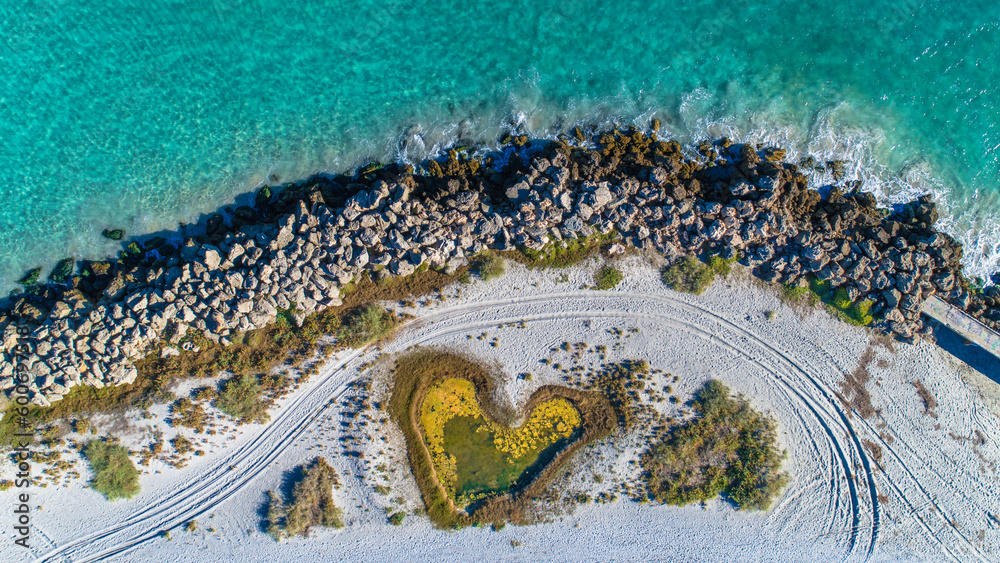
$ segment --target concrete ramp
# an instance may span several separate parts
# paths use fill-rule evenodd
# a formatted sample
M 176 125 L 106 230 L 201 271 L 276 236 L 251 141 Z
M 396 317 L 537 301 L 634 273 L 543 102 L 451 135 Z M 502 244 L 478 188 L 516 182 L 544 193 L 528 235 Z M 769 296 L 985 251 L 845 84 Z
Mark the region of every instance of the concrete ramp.
M 939 298 L 932 295 L 926 299 L 921 308 L 921 312 L 938 321 L 967 340 L 976 344 L 1000 359 L 1000 335 L 963 311 L 950 305 Z

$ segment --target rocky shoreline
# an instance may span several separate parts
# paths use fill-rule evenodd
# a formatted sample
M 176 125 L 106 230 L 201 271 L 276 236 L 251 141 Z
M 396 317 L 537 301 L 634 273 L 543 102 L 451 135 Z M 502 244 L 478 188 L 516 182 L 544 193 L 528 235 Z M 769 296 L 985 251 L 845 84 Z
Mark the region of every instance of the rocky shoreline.
M 509 137 L 503 151 L 481 158 L 453 149 L 417 169 L 405 164 L 369 165 L 352 175 L 318 176 L 299 183 L 257 191 L 254 204 L 209 217 L 203 234 L 185 237 L 175 245 L 161 237 L 127 243 L 118 261 L 61 262 L 57 274 L 12 296 L 0 316 L 4 344 L 0 391 L 27 395 L 35 405 L 48 406 L 78 385 L 99 387 L 132 383 L 139 374 L 133 363 L 166 340 L 160 354 L 178 354 L 188 333 L 196 330 L 212 341 L 227 344 L 233 334 L 262 327 L 287 310 L 295 319 L 340 304 L 341 288 L 366 273 L 375 276 L 406 276 L 423 266 L 453 271 L 483 251 L 538 250 L 560 241 L 616 232 L 621 244 L 664 254 L 670 260 L 692 253 L 738 258 L 764 281 L 803 285 L 810 276 L 844 289 L 852 301 L 873 300 L 874 329 L 908 339 L 929 333 L 918 312 L 922 301 L 934 293 L 995 329 L 1000 327 L 1000 287 L 977 292 L 961 273 L 961 244 L 933 227 L 938 213 L 926 196 L 892 211 L 878 208 L 874 197 L 841 184 L 811 188 L 797 165 L 785 162 L 781 149 L 732 144 L 726 138 L 692 147 L 657 139 L 655 122 L 651 132 L 615 130 L 590 136 L 577 129 L 559 141 Z M 26 389 L 16 387 L 15 366 L 28 374 Z M 18 343 L 28 343 L 31 353 L 18 353 Z

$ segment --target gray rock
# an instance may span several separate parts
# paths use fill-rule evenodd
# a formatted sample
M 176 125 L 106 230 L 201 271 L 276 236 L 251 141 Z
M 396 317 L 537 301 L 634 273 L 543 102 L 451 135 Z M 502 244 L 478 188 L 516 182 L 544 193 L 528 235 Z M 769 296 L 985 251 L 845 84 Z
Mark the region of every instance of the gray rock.
M 896 273 L 896 287 L 902 294 L 910 294 L 913 290 L 916 284 L 916 278 L 910 273 L 904 272 Z
M 744 181 L 740 181 L 730 186 L 731 194 L 735 197 L 741 198 L 746 197 L 753 193 L 756 188 L 750 184 Z
M 398 260 L 391 263 L 389 267 L 391 273 L 397 276 L 408 276 L 414 272 L 415 268 L 411 263 L 403 260 Z
M 512 201 L 525 201 L 528 197 L 531 190 L 531 186 L 527 181 L 522 179 L 509 187 L 505 192 L 507 198 Z
M 890 289 L 882 292 L 883 299 L 884 299 L 888 307 L 893 308 L 897 308 L 901 302 L 902 296 L 901 292 L 895 289 Z
M 714 240 L 720 240 L 725 234 L 726 228 L 723 222 L 719 220 L 715 220 L 709 227 L 707 231 L 707 235 L 709 239 Z
M 593 206 L 595 209 L 599 209 L 611 203 L 614 198 L 613 197 L 610 190 L 604 182 L 592 193 L 594 202 Z
M 203 247 L 205 252 L 203 262 L 205 266 L 210 272 L 218 269 L 221 262 L 221 257 L 219 251 L 216 247 L 210 245 L 206 245 Z

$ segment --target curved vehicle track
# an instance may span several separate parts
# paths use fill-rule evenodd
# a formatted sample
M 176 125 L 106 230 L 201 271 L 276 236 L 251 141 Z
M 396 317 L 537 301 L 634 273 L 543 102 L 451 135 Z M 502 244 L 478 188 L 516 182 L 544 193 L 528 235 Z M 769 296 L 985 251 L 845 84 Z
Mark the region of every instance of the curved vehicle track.
M 829 534 L 848 534 L 843 560 L 867 560 L 874 554 L 879 536 L 881 517 L 872 463 L 857 434 L 859 420 L 866 434 L 877 436 L 860 417 L 852 418 L 837 399 L 836 391 L 823 381 L 821 373 L 840 369 L 828 355 L 818 366 L 785 352 L 761 336 L 684 299 L 667 295 L 632 292 L 571 291 L 458 305 L 439 309 L 406 323 L 386 347 L 388 351 L 402 350 L 414 345 L 427 344 L 502 323 L 595 318 L 600 317 L 649 322 L 687 333 L 763 368 L 785 400 L 798 405 L 796 412 L 804 426 L 813 428 L 810 447 L 828 461 L 830 479 Z M 39 556 L 36 561 L 100 561 L 132 550 L 157 537 L 161 530 L 172 529 L 215 508 L 250 484 L 345 393 L 347 384 L 356 376 L 364 350 L 355 350 L 328 366 L 319 376 L 312 377 L 257 435 L 248 438 L 212 465 L 189 476 L 181 486 L 162 491 L 117 523 L 65 543 Z M 958 560 L 946 542 L 921 519 L 924 530 L 940 547 L 945 558 Z M 530 305 L 536 310 L 530 314 L 504 315 L 505 307 Z M 656 313 L 636 313 L 638 302 L 658 304 Z M 962 534 L 952 530 L 979 559 L 985 558 Z M 929 495 L 919 502 L 933 502 Z M 834 521 L 844 512 L 844 521 Z M 904 493 L 892 485 L 903 499 Z M 843 498 L 848 506 L 840 507 Z

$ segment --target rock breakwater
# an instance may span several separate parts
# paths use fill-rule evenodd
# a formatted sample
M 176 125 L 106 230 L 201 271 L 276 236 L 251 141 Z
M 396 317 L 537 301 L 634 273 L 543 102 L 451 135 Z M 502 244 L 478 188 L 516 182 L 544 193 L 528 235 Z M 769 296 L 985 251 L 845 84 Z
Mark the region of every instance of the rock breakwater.
M 798 285 L 815 278 L 845 292 L 851 301 L 872 300 L 877 329 L 908 339 L 929 331 L 919 316 L 920 303 L 933 293 L 996 328 L 1000 319 L 1000 290 L 976 291 L 961 273 L 962 246 L 934 228 L 938 212 L 926 196 L 892 211 L 878 208 L 874 198 L 847 185 L 811 186 L 795 165 L 784 162 L 784 150 L 732 144 L 725 139 L 690 147 L 658 139 L 655 132 L 612 131 L 590 137 L 577 129 L 562 142 L 511 137 L 504 151 L 481 158 L 452 150 L 416 169 L 406 164 L 370 165 L 352 175 L 320 176 L 276 190 L 261 188 L 251 205 L 208 218 L 204 232 L 174 245 L 161 238 L 129 243 L 117 262 L 60 263 L 59 283 L 36 284 L 13 296 L 0 318 L 4 342 L 0 389 L 9 395 L 16 387 L 15 368 L 26 374 L 25 386 L 33 403 L 46 407 L 78 385 L 100 386 L 132 384 L 139 375 L 132 361 L 158 349 L 161 354 L 179 353 L 192 330 L 225 345 L 233 334 L 262 327 L 285 313 L 296 319 L 341 303 L 341 288 L 362 276 L 407 276 L 422 266 L 454 271 L 483 251 L 539 250 L 565 240 L 616 232 L 622 243 L 675 258 L 692 253 L 737 257 L 764 281 Z M 26 328 L 33 353 L 15 367 L 14 350 Z

